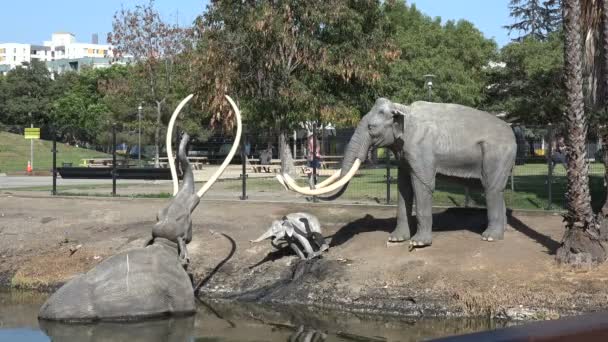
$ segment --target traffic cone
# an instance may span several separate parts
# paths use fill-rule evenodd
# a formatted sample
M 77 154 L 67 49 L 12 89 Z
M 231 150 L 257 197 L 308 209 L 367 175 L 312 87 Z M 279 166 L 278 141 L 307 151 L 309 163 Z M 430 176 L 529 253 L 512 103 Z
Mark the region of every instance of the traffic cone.
M 31 174 L 33 170 L 32 171 L 31 161 L 28 161 L 27 169 L 27 173 L 30 174 Z

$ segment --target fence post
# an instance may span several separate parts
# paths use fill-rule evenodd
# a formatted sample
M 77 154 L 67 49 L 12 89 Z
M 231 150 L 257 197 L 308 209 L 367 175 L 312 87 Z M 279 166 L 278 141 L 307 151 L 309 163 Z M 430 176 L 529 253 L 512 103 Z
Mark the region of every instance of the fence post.
M 51 195 L 54 195 L 53 196 L 57 194 L 56 187 L 57 176 L 56 157 L 57 148 L 56 141 L 56 133 L 54 129 L 52 131 L 53 136 L 52 151 L 52 190 Z
M 465 194 L 464 203 L 464 207 L 467 208 L 469 207 L 470 201 L 470 190 L 469 186 L 465 186 L 464 189 L 464 196 Z
M 313 124 L 313 152 L 312 150 L 313 157 L 312 159 L 313 163 L 313 167 L 312 180 L 313 188 L 316 188 L 317 180 L 317 155 L 316 151 L 317 147 L 317 124 L 315 121 Z M 317 196 L 313 196 L 313 202 L 318 202 Z
M 385 149 L 386 155 L 386 173 L 385 177 L 386 179 L 386 204 L 390 204 L 391 197 L 390 190 L 392 177 L 391 179 L 391 168 L 390 153 L 388 149 L 388 148 Z
M 511 176 L 510 174 L 511 182 L 511 191 L 513 192 L 515 191 L 514 182 L 514 172 L 515 166 L 511 171 Z
M 548 169 L 547 178 L 547 192 L 548 204 L 546 210 L 551 210 L 552 206 L 552 188 L 553 168 L 552 157 L 553 133 L 553 128 L 550 123 L 548 126 L 548 140 L 547 156 L 546 154 L 547 160 L 547 165 Z
M 117 170 L 116 172 L 117 167 L 116 162 L 116 124 L 112 124 L 112 140 L 113 144 L 112 151 L 112 157 L 113 161 L 112 166 L 112 196 L 116 196 L 116 176 Z
M 247 200 L 246 185 L 247 174 L 246 171 L 246 157 L 247 159 L 245 147 L 246 143 L 244 139 L 241 143 L 241 149 L 242 171 L 241 175 L 242 183 L 242 194 L 240 197 L 241 200 Z

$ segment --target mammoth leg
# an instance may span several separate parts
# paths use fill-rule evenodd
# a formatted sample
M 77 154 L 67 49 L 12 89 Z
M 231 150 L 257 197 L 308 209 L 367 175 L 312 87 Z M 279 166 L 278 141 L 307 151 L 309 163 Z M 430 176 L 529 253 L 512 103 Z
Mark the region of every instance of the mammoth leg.
M 294 241 L 290 241 L 289 244 L 290 248 L 298 255 L 300 259 L 305 260 L 306 260 L 306 257 Z
M 432 196 L 434 188 L 434 179 L 429 176 L 422 179 L 427 180 L 423 182 L 420 178 L 413 174 L 411 178 L 413 187 L 416 205 L 417 233 L 411 238 L 410 243 L 412 245 L 418 247 L 428 246 L 432 244 Z M 433 182 L 428 180 L 433 179 Z
M 310 243 L 307 239 L 307 238 L 303 236 L 298 234 L 294 234 L 294 236 L 300 243 L 304 249 L 306 253 L 307 257 L 307 259 L 310 259 L 320 254 L 316 253 L 315 253 Z
M 488 227 L 482 234 L 482 239 L 488 241 L 503 240 L 504 234 L 506 223 L 506 208 L 504 198 L 504 190 L 515 159 L 516 148 L 507 151 L 495 152 L 485 144 L 482 145 L 483 157 L 482 178 L 481 180 L 485 190 L 488 220 Z
M 390 233 L 388 241 L 391 242 L 402 242 L 410 239 L 411 234 L 410 223 L 413 219 L 412 211 L 413 207 L 413 193 L 412 182 L 408 166 L 402 163 L 399 168 L 398 173 L 398 198 L 397 221 L 397 227 Z
M 179 259 L 182 265 L 182 266 L 186 267 L 189 263 L 189 257 L 185 241 L 184 241 L 183 237 L 179 237 L 177 238 L 178 242 L 179 254 Z
M 482 234 L 482 239 L 488 241 L 502 240 L 504 238 L 504 234 L 506 221 L 506 209 L 504 199 L 504 192 L 501 190 L 486 190 L 486 199 L 488 218 L 488 227 Z

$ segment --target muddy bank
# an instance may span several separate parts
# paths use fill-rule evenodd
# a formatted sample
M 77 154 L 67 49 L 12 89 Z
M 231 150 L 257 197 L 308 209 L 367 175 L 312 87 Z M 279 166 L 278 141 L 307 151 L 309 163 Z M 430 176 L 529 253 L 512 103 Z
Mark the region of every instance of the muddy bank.
M 463 317 L 484 316 L 519 319 L 542 319 L 608 308 L 608 266 L 582 271 L 574 271 L 556 266 L 553 254 L 564 234 L 560 216 L 514 214 L 509 219 L 510 226 L 503 241 L 494 243 L 481 241 L 480 234 L 486 222 L 484 210 L 439 210 L 434 216 L 434 241 L 431 247 L 409 252 L 406 246 L 386 247 L 387 234 L 395 225 L 395 207 L 306 204 L 253 203 L 234 201 L 203 201 L 193 215 L 194 237 L 189 247 L 193 273 L 200 286 L 200 297 L 279 304 L 298 304 L 356 312 L 398 315 Z M 166 199 L 52 198 L 0 194 L 0 278 L 2 286 L 50 290 L 113 254 L 142 244 L 149 233 L 157 210 L 165 204 Z M 249 241 L 263 232 L 272 220 L 294 211 L 307 211 L 318 216 L 331 247 L 321 260 L 303 263 L 288 251 L 274 251 L 269 243 L 251 245 Z

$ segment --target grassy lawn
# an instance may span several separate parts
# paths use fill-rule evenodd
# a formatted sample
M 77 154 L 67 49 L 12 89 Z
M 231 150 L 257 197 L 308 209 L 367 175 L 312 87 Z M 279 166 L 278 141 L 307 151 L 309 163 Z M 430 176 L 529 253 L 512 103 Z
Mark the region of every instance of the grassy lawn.
M 25 139 L 20 135 L 4 132 L 0 132 L 0 172 L 6 173 L 23 172 L 26 170 L 28 160 L 30 159 L 30 141 Z M 58 143 L 57 146 L 57 166 L 60 167 L 63 162 L 72 163 L 75 167 L 80 163 L 80 159 L 87 158 L 96 158 L 109 157 L 108 154 L 86 149 L 78 148 Z M 52 169 L 52 141 L 40 140 L 34 140 L 34 171 L 48 171 Z
M 549 199 L 547 187 L 547 166 L 543 164 L 527 164 L 516 166 L 513 177 L 515 191 L 511 191 L 511 184 L 509 180 L 505 193 L 505 198 L 508 208 L 523 209 L 542 210 L 547 208 L 549 204 Z M 340 199 L 356 202 L 367 202 L 386 203 L 386 169 L 361 169 L 351 181 L 348 189 Z M 464 188 L 459 185 L 438 181 L 434 195 L 434 204 L 440 206 L 464 206 L 465 200 Z M 554 171 L 552 186 L 551 208 L 555 210 L 560 210 L 564 208 L 566 187 L 566 173 L 562 166 L 557 166 Z M 605 197 L 603 182 L 604 168 L 601 163 L 591 163 L 590 168 L 590 182 L 593 204 L 595 208 L 600 207 Z M 273 177 L 264 179 L 248 179 L 247 184 L 248 192 L 280 192 L 285 190 Z M 469 205 L 474 206 L 485 206 L 485 195 L 478 191 L 471 191 Z M 391 169 L 391 175 L 393 179 L 390 189 L 392 205 L 397 203 L 396 169 Z M 241 189 L 241 180 L 236 181 L 225 181 L 225 188 L 230 190 L 237 191 Z M 307 183 L 304 178 L 299 178 L 299 184 L 303 186 Z

